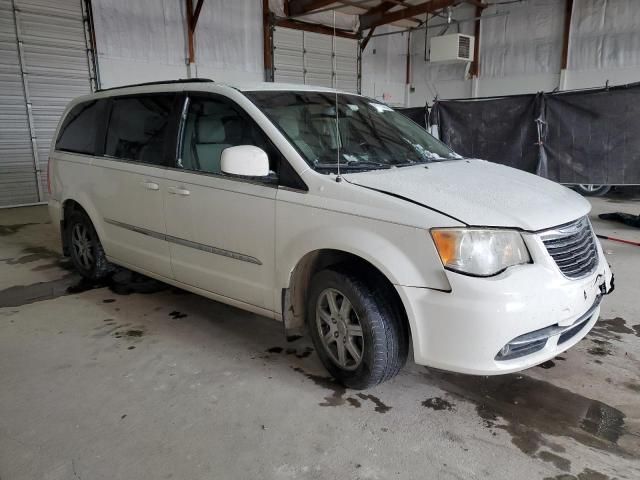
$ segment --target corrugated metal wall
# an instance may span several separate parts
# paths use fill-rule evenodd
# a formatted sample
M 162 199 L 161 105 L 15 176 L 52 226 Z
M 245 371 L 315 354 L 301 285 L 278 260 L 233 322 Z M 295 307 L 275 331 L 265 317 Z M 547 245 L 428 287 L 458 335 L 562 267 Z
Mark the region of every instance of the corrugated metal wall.
M 73 98 L 91 92 L 91 77 L 81 0 L 0 0 L 0 206 L 6 206 L 47 201 L 47 170 L 48 152 L 57 123 L 67 103 Z
M 338 88 L 356 93 L 358 92 L 358 41 L 340 37 L 335 37 L 336 67 L 334 72 L 332 55 L 334 48 L 334 41 L 333 36 L 279 27 L 275 27 L 273 36 L 274 56 L 274 81 L 281 82 L 314 85 Z
M 13 9 L 12 0 L 0 0 L 0 206 L 15 204 L 29 203 L 38 201 L 38 193 L 35 179 L 33 154 L 19 58 Z

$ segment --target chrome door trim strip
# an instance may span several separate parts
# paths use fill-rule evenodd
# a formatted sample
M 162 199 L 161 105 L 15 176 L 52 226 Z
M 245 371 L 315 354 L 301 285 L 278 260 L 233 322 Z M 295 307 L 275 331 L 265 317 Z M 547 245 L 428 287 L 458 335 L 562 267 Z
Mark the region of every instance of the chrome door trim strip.
M 177 237 L 166 235 L 166 240 L 169 242 L 188 247 L 204 251 L 210 253 L 258 265 L 262 265 L 261 261 L 254 257 L 224 249 L 203 244 L 184 239 Z
M 167 241 L 176 244 L 218 255 L 258 265 L 262 265 L 261 261 L 254 257 L 236 252 L 195 242 L 177 237 L 160 233 L 144 228 L 135 226 L 125 223 L 106 218 L 103 219 L 106 223 L 154 238 Z
M 147 229 L 140 227 L 135 226 L 117 221 L 106 218 L 104 218 L 105 223 L 120 227 L 128 230 L 158 239 L 162 240 L 166 240 L 166 235 Z

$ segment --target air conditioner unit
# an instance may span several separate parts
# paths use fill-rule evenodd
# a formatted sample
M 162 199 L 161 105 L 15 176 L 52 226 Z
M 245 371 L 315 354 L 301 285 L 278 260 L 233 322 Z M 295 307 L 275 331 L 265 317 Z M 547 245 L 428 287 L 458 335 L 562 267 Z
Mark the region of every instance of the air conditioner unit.
M 450 34 L 431 38 L 430 62 L 469 62 L 473 61 L 474 53 L 474 49 L 475 37 L 462 34 Z

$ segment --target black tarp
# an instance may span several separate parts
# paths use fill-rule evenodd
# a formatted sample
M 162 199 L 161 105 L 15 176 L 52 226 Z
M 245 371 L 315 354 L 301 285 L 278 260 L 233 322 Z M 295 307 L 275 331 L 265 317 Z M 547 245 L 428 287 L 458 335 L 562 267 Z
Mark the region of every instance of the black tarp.
M 640 184 L 640 83 L 623 88 L 615 88 L 592 91 L 582 91 L 545 95 L 545 118 L 547 126 L 544 144 L 548 159 L 549 178 L 566 183 L 631 184 Z
M 623 184 L 640 184 L 640 83 L 615 87 L 567 92 L 558 92 L 464 100 L 437 100 L 431 110 L 429 121 L 439 126 L 440 138 L 457 152 L 466 157 L 481 158 L 508 165 L 541 175 L 562 183 Z
M 422 107 L 400 108 L 396 109 L 409 118 L 420 125 L 424 128 L 427 128 L 427 124 L 428 110 L 426 106 Z
M 537 138 L 536 124 L 530 120 L 536 115 L 537 96 L 527 95 L 498 98 L 481 101 L 453 101 L 439 102 L 438 107 L 433 114 L 439 116 L 440 138 L 457 152 L 466 157 L 488 159 L 531 172 L 535 172 L 538 164 L 538 153 L 536 148 Z

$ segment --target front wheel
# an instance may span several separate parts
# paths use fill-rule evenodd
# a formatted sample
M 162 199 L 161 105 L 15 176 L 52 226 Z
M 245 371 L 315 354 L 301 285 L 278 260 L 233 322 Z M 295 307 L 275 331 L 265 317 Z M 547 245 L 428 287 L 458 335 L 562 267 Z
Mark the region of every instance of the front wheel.
M 349 273 L 331 270 L 325 270 L 316 274 L 312 280 L 307 308 L 307 321 L 316 350 L 322 362 L 332 376 L 346 386 L 355 389 L 365 389 L 385 381 L 395 376 L 404 365 L 408 354 L 408 341 L 405 327 L 389 300 L 388 292 L 372 283 L 363 281 L 358 277 Z

